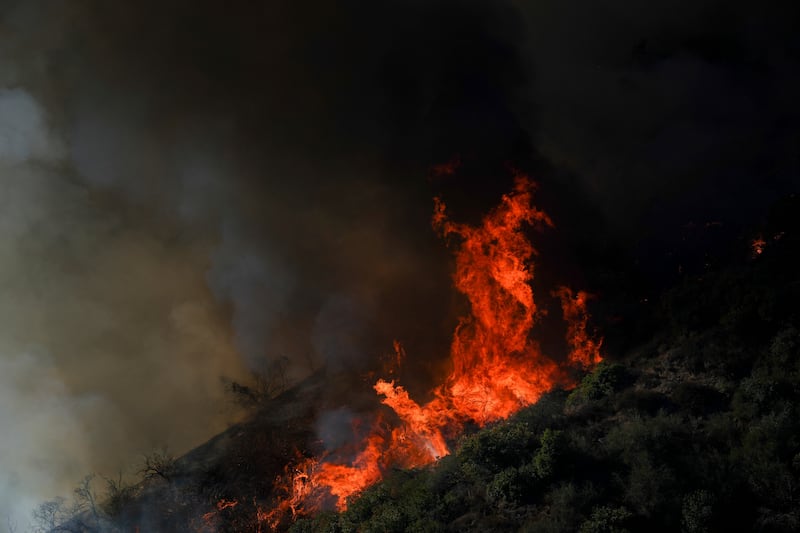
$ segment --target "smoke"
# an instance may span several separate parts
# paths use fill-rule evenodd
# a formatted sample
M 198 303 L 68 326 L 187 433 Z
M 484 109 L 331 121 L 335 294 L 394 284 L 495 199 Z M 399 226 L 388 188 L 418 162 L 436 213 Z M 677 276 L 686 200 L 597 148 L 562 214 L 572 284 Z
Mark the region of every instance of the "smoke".
M 51 360 L 45 356 L 28 353 L 9 353 L 4 351 L 0 360 L 0 423 L 3 429 L 0 439 L 0 462 L 3 466 L 0 472 L 0 506 L 4 519 L 23 527 L 30 522 L 32 510 L 42 502 L 43 495 L 55 496 L 60 493 L 65 493 L 71 488 L 62 484 L 63 480 L 80 478 L 93 466 L 88 451 L 90 447 L 87 432 L 82 422 L 83 418 L 94 418 L 100 407 L 95 397 L 75 397 L 67 390 Z
M 799 104 L 793 96 L 800 88 L 797 65 L 800 45 L 794 28 L 800 16 L 797 6 L 773 4 L 756 7 L 747 2 L 660 2 L 645 4 L 623 1 L 594 3 L 560 2 L 518 3 L 528 31 L 525 56 L 536 79 L 528 96 L 536 108 L 537 126 L 533 132 L 533 144 L 554 166 L 572 174 L 580 189 L 585 191 L 615 237 L 627 243 L 667 231 L 677 238 L 681 225 L 714 221 L 745 226 L 764 214 L 765 209 L 781 195 L 797 190 L 799 166 L 796 147 Z
M 97 471 L 110 475 L 121 469 L 129 473 L 140 455 L 164 444 L 182 451 L 224 427 L 232 413 L 226 413 L 219 376 L 242 376 L 242 367 L 230 340 L 229 331 L 205 282 L 202 265 L 208 265 L 208 243 L 177 238 L 121 210 L 74 179 L 67 167 L 65 141 L 48 128 L 46 113 L 29 92 L 17 89 L 0 91 L 0 284 L 3 288 L 0 309 L 0 513 L 24 527 L 36 502 L 66 493 L 87 473 Z
M 31 0 L 4 3 L 0 11 L 0 222 L 0 362 L 3 366 L 2 486 L 5 509 L 62 492 L 88 470 L 111 474 L 154 446 L 167 445 L 179 454 L 225 426 L 220 376 L 238 379 L 270 358 L 288 357 L 293 380 L 323 365 L 343 372 L 367 369 L 399 339 L 407 350 L 412 393 L 439 372 L 461 303 L 449 290 L 449 255 L 430 228 L 431 196 L 443 195 L 455 219 L 471 222 L 509 188 L 508 164 L 528 170 L 542 185 L 538 197 L 555 222 L 558 243 L 536 245 L 554 266 L 537 262 L 537 276 L 564 274 L 573 262 L 601 284 L 612 250 L 638 247 L 646 240 L 669 241 L 648 259 L 658 265 L 686 222 L 720 221 L 736 226 L 760 216 L 766 203 L 797 184 L 798 46 L 794 13 L 723 2 L 609 3 L 434 1 L 316 3 L 175 1 L 57 3 Z M 426 178 L 430 166 L 458 154 L 463 164 L 457 175 Z
M 226 410 L 220 378 L 240 379 L 267 358 L 288 354 L 295 379 L 331 360 L 340 368 L 368 365 L 369 358 L 390 348 L 393 336 L 407 336 L 421 346 L 436 342 L 440 318 L 421 322 L 404 318 L 422 299 L 446 286 L 446 268 L 430 258 L 434 240 L 428 236 L 428 192 L 423 179 L 408 192 L 403 181 L 424 176 L 424 162 L 387 166 L 382 158 L 389 135 L 369 117 L 375 110 L 353 95 L 360 66 L 344 87 L 337 85 L 350 52 L 340 48 L 309 75 L 299 65 L 328 50 L 326 42 L 305 51 L 305 33 L 280 34 L 280 25 L 304 18 L 299 11 L 281 14 L 270 32 L 256 25 L 252 5 L 222 21 L 211 4 L 145 5 L 109 10 L 101 3 L 61 6 L 39 1 L 3 5 L 3 39 L 0 54 L 8 65 L 0 80 L 0 155 L 2 171 L 0 341 L 3 411 L 0 512 L 25 525 L 36 502 L 64 494 L 86 473 L 133 472 L 139 455 L 165 445 L 179 454 L 221 430 L 236 414 Z M 365 333 L 367 310 L 389 318 Z M 426 201 L 409 215 L 403 200 L 422 198 Z M 436 303 L 416 317 L 446 315 Z M 384 137 L 382 147 L 363 151 L 362 146 Z M 194 13 L 196 26 L 187 29 L 187 15 Z M 419 278 L 420 294 L 406 291 Z

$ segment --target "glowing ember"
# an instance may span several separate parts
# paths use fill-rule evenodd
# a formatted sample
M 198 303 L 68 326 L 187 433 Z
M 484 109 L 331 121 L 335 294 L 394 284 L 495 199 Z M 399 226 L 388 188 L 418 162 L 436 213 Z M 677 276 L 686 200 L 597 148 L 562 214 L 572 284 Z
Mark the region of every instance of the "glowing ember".
M 455 174 L 461 164 L 461 160 L 459 156 L 456 156 L 449 161 L 445 163 L 435 165 L 431 168 L 430 175 L 432 177 L 440 177 L 451 176 Z
M 416 403 L 404 388 L 393 381 L 378 380 L 374 387 L 382 402 L 396 413 L 401 425 L 389 429 L 381 418 L 362 444 L 361 450 L 349 464 L 338 464 L 325 458 L 300 463 L 294 475 L 284 478 L 282 488 L 288 494 L 269 515 L 268 521 L 273 529 L 287 513 L 311 512 L 319 508 L 325 496 L 334 498 L 338 509 L 346 508 L 348 498 L 380 480 L 388 466 L 408 468 L 426 465 L 450 453 L 446 437 L 456 436 L 468 422 L 481 426 L 505 418 L 536 401 L 555 385 L 569 385 L 566 370 L 544 355 L 530 334 L 537 317 L 537 308 L 532 289 L 534 248 L 524 232 L 529 227 L 548 227 L 553 225 L 548 216 L 531 204 L 535 184 L 524 176 L 517 176 L 514 189 L 476 227 L 455 223 L 448 218 L 445 203 L 436 198 L 432 225 L 443 237 L 457 240 L 454 286 L 468 298 L 471 313 L 458 321 L 451 346 L 452 371 L 442 384 L 432 391 L 433 400 L 423 405 Z M 562 288 L 552 293 L 561 299 L 563 317 L 567 324 L 568 365 L 588 368 L 599 362 L 601 342 L 588 332 L 587 294 Z M 396 366 L 400 365 L 405 353 L 401 345 L 395 341 Z
M 767 244 L 763 237 L 759 236 L 751 242 L 751 248 L 753 257 L 759 256 L 763 253 L 765 249 Z
M 236 507 L 238 505 L 238 501 L 236 500 L 230 500 L 222 499 L 217 502 L 217 507 L 218 511 L 222 511 L 222 510 Z
M 208 512 L 202 515 L 202 522 L 200 523 L 195 522 L 192 526 L 196 533 L 204 533 L 217 531 L 218 516 L 221 511 L 235 508 L 239 502 L 235 500 L 220 499 L 216 504 L 216 510 Z M 138 532 L 138 525 L 136 531 Z

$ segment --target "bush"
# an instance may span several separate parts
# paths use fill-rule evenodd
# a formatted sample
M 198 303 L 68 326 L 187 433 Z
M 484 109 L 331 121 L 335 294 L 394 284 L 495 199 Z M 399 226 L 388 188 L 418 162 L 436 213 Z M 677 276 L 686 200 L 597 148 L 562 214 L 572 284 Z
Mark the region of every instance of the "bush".
M 552 476 L 556 468 L 557 461 L 562 452 L 563 441 L 562 432 L 548 428 L 544 432 L 540 440 L 541 445 L 533 460 L 533 468 L 538 478 L 545 479 Z
M 535 449 L 536 437 L 526 423 L 517 422 L 515 423 L 502 423 L 490 429 L 479 432 L 462 440 L 458 452 L 458 456 L 464 463 L 471 462 L 480 467 L 495 471 L 527 462 Z
M 322 512 L 311 518 L 300 519 L 289 527 L 289 533 L 339 533 L 342 531 L 339 525 L 339 515 L 334 512 Z
M 121 515 L 124 509 L 134 501 L 137 494 L 136 487 L 124 481 L 121 472 L 117 479 L 105 478 L 107 489 L 104 501 L 101 506 L 104 513 L 109 517 L 113 519 Z
M 599 496 L 591 484 L 578 485 L 570 482 L 561 484 L 549 491 L 544 498 L 546 512 L 533 517 L 524 523 L 520 531 L 524 533 L 549 533 L 577 531 L 582 519 L 582 510 Z
M 681 526 L 683 532 L 690 533 L 703 533 L 709 530 L 713 513 L 713 496 L 707 490 L 697 490 L 684 497 L 682 507 L 682 517 Z
M 674 475 L 668 467 L 654 463 L 649 457 L 643 457 L 633 464 L 626 484 L 625 502 L 639 514 L 648 517 L 654 516 L 660 511 L 670 507 L 670 490 L 675 480 Z
M 590 519 L 584 522 L 579 529 L 580 533 L 624 533 L 628 531 L 621 526 L 633 515 L 628 510 L 623 507 L 600 506 L 595 508 L 592 512 Z
M 519 469 L 511 467 L 504 470 L 495 475 L 491 482 L 487 486 L 487 499 L 491 504 L 503 506 L 517 505 L 523 502 L 525 498 L 530 492 L 533 480 L 530 470 L 524 469 Z
M 632 377 L 625 367 L 617 363 L 601 362 L 592 373 L 588 374 L 566 399 L 566 407 L 574 409 L 579 408 L 587 403 L 607 397 L 620 390 L 632 382 Z

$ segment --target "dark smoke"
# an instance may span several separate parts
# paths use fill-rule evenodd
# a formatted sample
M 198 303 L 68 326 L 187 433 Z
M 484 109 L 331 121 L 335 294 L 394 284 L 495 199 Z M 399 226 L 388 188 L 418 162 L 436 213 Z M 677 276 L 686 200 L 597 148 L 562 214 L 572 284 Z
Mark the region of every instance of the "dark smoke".
M 396 337 L 405 344 L 417 383 L 407 384 L 417 394 L 440 368 L 456 316 L 464 304 L 449 290 L 449 255 L 430 228 L 431 196 L 442 194 L 456 219 L 474 221 L 509 188 L 511 166 L 532 173 L 541 184 L 539 199 L 558 227 L 542 237 L 541 277 L 579 279 L 603 298 L 640 289 L 629 282 L 674 276 L 685 227 L 722 227 L 733 236 L 763 217 L 770 202 L 798 188 L 799 43 L 796 10 L 733 2 L 602 2 L 428 1 L 335 3 L 168 1 L 58 3 L 28 0 L 3 3 L 0 13 L 0 109 L 2 332 L 1 513 L 59 493 L 88 471 L 113 472 L 159 444 L 182 452 L 220 429 L 234 413 L 225 413 L 219 377 L 238 379 L 270 358 L 287 357 L 295 380 L 324 365 L 337 371 L 367 372 Z M 459 155 L 463 165 L 454 176 L 432 176 L 428 169 Z

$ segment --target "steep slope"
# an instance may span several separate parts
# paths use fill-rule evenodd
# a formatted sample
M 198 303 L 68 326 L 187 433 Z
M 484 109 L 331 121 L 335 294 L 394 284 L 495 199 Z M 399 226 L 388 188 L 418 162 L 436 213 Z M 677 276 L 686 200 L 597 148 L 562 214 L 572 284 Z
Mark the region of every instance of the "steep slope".
M 324 511 L 306 516 L 285 514 L 275 521 L 268 516 L 278 498 L 286 497 L 276 479 L 291 479 L 302 487 L 313 482 L 303 471 L 284 471 L 324 451 L 317 432 L 320 413 L 341 410 L 342 391 L 370 385 L 361 377 L 320 372 L 261 406 L 249 418 L 177 460 L 156 460 L 141 483 L 124 491 L 114 491 L 101 503 L 79 511 L 72 519 L 53 524 L 52 531 L 182 531 L 249 532 L 290 529 L 294 531 L 533 531 L 795 531 L 800 529 L 800 317 L 800 211 L 796 197 L 777 206 L 756 240 L 739 242 L 727 261 L 688 275 L 662 295 L 651 316 L 641 318 L 651 329 L 649 340 L 626 353 L 611 353 L 572 390 L 554 390 L 511 417 L 477 431 L 476 425 L 450 446 L 454 453 L 424 467 L 388 469 L 385 480 L 349 497 L 345 512 Z
M 800 315 L 796 309 L 800 290 L 800 266 L 796 203 L 788 202 L 765 227 L 763 236 L 755 240 L 750 254 L 740 246 L 740 260 L 687 278 L 663 295 L 655 320 L 661 324 L 650 342 L 587 375 L 574 391 L 555 391 L 507 421 L 463 438 L 455 454 L 426 469 L 396 472 L 390 479 L 365 491 L 343 514 L 324 514 L 294 523 L 293 532 L 434 531 L 620 532 L 625 531 L 797 531 L 800 527 Z

